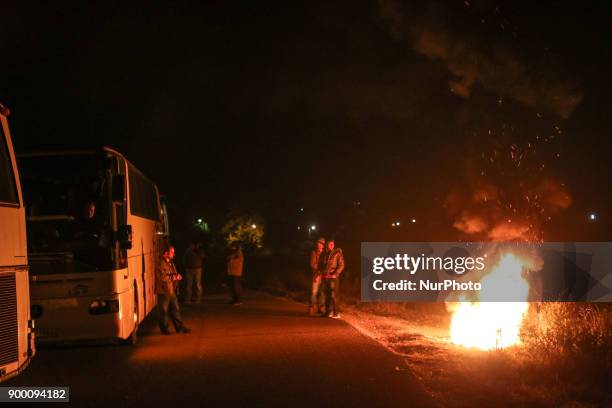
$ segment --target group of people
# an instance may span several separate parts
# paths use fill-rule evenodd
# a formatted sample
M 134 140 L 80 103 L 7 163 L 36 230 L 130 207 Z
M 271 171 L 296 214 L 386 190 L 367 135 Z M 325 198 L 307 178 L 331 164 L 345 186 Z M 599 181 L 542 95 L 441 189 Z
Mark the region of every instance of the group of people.
M 189 333 L 190 329 L 185 326 L 181 317 L 178 296 L 180 282 L 185 280 L 183 300 L 183 304 L 187 306 L 193 303 L 199 303 L 202 299 L 203 294 L 202 277 L 202 265 L 205 255 L 201 245 L 197 243 L 191 243 L 186 250 L 183 260 L 185 271 L 185 276 L 179 274 L 173 261 L 175 256 L 175 248 L 169 244 L 165 246 L 162 252 L 162 256 L 157 268 L 155 289 L 157 296 L 157 310 L 161 334 L 169 335 L 169 321 L 170 319 L 177 333 Z M 345 267 L 343 252 L 340 248 L 336 247 L 334 239 L 319 238 L 316 247 L 310 254 L 310 267 L 312 274 L 312 279 L 309 314 L 313 316 L 317 315 L 335 318 L 340 318 L 338 301 L 339 279 Z M 241 305 L 241 279 L 243 271 L 244 257 L 240 243 L 233 243 L 230 248 L 230 253 L 227 259 L 227 273 L 230 280 L 232 295 L 230 303 L 234 305 Z
M 316 247 L 310 252 L 310 267 L 312 274 L 312 280 L 309 313 L 312 316 L 322 316 L 336 318 L 340 318 L 338 292 L 339 294 L 339 282 L 340 276 L 344 270 L 345 265 L 343 253 L 341 249 L 335 245 L 335 240 L 331 239 L 319 238 Z

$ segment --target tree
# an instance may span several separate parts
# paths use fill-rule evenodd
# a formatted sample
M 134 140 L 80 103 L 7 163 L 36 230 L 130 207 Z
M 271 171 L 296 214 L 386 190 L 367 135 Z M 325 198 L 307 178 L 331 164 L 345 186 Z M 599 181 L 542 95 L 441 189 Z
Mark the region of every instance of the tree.
M 263 247 L 264 227 L 262 221 L 256 217 L 242 214 L 237 215 L 231 215 L 223 227 L 221 231 L 228 246 L 232 245 L 234 243 L 241 243 L 246 250 L 250 251 L 259 249 Z

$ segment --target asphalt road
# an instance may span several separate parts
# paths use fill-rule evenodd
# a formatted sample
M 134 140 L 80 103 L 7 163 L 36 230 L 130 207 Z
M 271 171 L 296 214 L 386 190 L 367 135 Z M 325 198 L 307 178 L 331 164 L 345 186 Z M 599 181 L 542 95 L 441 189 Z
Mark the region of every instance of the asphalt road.
M 305 306 L 291 301 L 259 293 L 249 293 L 241 306 L 229 306 L 225 296 L 212 296 L 203 303 L 183 310 L 185 320 L 192 333 L 161 336 L 152 317 L 142 326 L 139 344 L 135 347 L 114 345 L 81 345 L 40 349 L 32 363 L 24 373 L 2 385 L 7 386 L 70 386 L 71 405 L 112 407 L 119 406 L 249 406 L 400 406 L 409 407 L 434 405 L 400 359 L 341 320 L 305 316 Z

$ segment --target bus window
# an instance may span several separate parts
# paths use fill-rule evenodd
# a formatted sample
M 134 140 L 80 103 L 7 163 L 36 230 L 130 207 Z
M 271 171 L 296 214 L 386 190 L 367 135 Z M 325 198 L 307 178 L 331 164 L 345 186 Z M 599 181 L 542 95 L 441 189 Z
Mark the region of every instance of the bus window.
M 131 163 L 129 166 L 129 180 L 130 202 L 130 211 L 132 215 L 141 217 L 156 221 L 160 219 L 160 214 L 158 206 L 157 191 L 156 193 L 155 185 L 142 175 Z
M 26 156 L 19 159 L 19 163 L 24 187 L 24 200 L 26 204 L 28 231 L 28 252 L 30 253 L 32 274 L 86 272 L 110 269 L 112 264 L 110 216 L 108 190 L 103 158 L 92 153 L 70 155 Z M 38 254 L 45 254 L 44 259 L 48 258 L 51 252 L 56 259 L 52 267 L 46 262 L 37 262 Z
M 0 127 L 0 181 L 0 203 L 14 204 L 18 204 L 17 193 L 13 171 L 7 145 L 2 127 Z

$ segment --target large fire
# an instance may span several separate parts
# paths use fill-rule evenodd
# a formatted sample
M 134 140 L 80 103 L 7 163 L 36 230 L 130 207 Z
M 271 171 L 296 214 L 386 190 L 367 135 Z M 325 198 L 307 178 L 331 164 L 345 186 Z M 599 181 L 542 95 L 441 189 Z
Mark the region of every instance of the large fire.
M 523 302 L 459 302 L 451 304 L 449 308 L 452 312 L 450 331 L 451 342 L 460 345 L 485 350 L 500 349 L 520 343 L 519 334 L 521 323 L 529 308 L 528 300 L 529 285 L 522 275 L 523 263 L 518 257 L 509 253 L 503 255 L 498 265 L 494 267 L 492 271 L 481 280 L 482 285 L 483 297 L 486 297 L 484 291 L 513 291 L 512 298 L 523 299 Z

